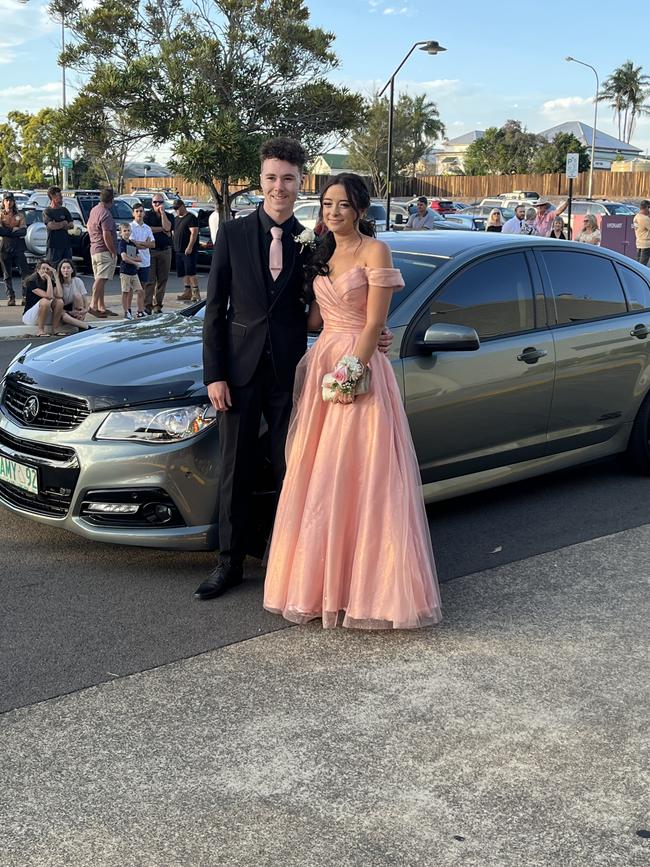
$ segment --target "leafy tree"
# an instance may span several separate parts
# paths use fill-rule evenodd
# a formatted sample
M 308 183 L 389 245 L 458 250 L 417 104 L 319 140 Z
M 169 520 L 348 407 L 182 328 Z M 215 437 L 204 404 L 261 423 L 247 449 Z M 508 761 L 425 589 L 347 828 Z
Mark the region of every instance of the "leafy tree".
M 598 96 L 598 101 L 608 101 L 614 112 L 614 116 L 618 123 L 618 137 L 629 144 L 636 121 L 639 116 L 650 114 L 650 106 L 648 102 L 650 95 L 650 76 L 643 74 L 641 66 L 635 66 L 631 60 L 627 60 L 606 79 Z
M 204 183 L 225 212 L 232 180 L 247 179 L 253 184 L 259 175 L 258 146 L 264 138 L 281 134 L 299 137 L 309 154 L 315 155 L 332 136 L 342 136 L 352 125 L 362 109 L 362 98 L 328 82 L 324 75 L 338 63 L 331 49 L 334 34 L 309 25 L 309 11 L 302 0 L 195 0 L 191 11 L 179 0 L 162 4 L 146 0 L 125 7 L 121 0 L 102 0 L 90 10 L 78 0 L 54 0 L 50 10 L 60 18 L 60 3 L 66 3 L 66 21 L 73 40 L 62 59 L 87 77 L 79 97 L 98 101 L 109 118 L 117 118 L 141 145 L 154 146 L 169 141 L 172 149 L 171 169 L 189 179 Z
M 12 111 L 8 113 L 8 122 L 13 127 L 20 154 L 19 163 L 22 175 L 28 184 L 43 185 L 50 179 L 59 182 L 59 155 L 63 141 L 60 110 L 45 108 L 34 114 L 20 111 Z
M 0 123 L 0 186 L 7 188 L 22 186 L 22 181 L 24 177 L 24 170 L 22 166 L 17 131 L 16 127 L 8 122 Z
M 415 97 L 401 94 L 394 109 L 393 128 L 393 173 L 398 174 L 408 171 L 414 176 L 416 172 L 416 165 L 427 152 L 435 140 L 444 134 L 444 124 L 440 121 L 437 106 L 423 95 Z M 349 160 L 350 168 L 370 176 L 377 194 L 384 197 L 386 191 L 386 177 L 388 142 L 388 123 L 389 103 L 387 98 L 380 98 L 375 94 L 366 102 L 366 106 L 348 140 Z
M 509 119 L 501 128 L 491 127 L 486 130 L 483 137 L 470 144 L 467 150 L 464 161 L 466 173 L 471 175 L 488 174 L 524 174 L 530 171 L 536 152 L 547 142 L 543 138 L 524 129 L 519 121 Z
M 387 98 L 380 98 L 374 94 L 366 103 L 365 109 L 360 115 L 347 143 L 349 152 L 348 163 L 349 168 L 369 176 L 378 195 L 382 197 L 386 195 L 386 181 L 388 126 L 388 114 L 389 104 Z
M 566 157 L 568 153 L 579 153 L 579 172 L 588 171 L 590 164 L 590 157 L 587 148 L 571 133 L 561 133 L 556 134 L 552 141 L 542 145 L 535 155 L 532 165 L 532 171 L 539 174 L 564 172 L 566 168 Z

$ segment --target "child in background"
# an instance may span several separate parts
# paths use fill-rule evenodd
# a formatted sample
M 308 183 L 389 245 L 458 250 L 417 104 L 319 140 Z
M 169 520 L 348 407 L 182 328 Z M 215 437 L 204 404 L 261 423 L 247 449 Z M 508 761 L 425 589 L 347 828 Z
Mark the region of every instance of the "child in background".
M 134 244 L 130 242 L 131 230 L 129 224 L 123 223 L 119 227 L 120 237 L 118 241 L 118 255 L 120 262 L 120 277 L 124 318 L 130 321 L 134 318 L 131 311 L 131 304 L 134 291 L 136 295 L 137 310 L 136 318 L 145 318 L 144 305 L 144 292 L 138 276 L 138 269 L 142 261 Z

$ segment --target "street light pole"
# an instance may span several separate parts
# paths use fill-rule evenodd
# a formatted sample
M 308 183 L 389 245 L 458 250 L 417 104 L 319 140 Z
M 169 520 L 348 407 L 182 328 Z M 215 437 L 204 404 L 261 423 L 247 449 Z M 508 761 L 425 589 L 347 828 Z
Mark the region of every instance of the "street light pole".
M 64 111 L 66 108 L 66 69 L 64 61 L 62 64 L 62 107 Z M 62 11 L 61 16 L 61 43 L 62 55 L 65 53 L 65 17 Z M 68 189 L 68 168 L 66 164 L 62 168 L 62 187 L 64 191 Z M 68 158 L 67 148 L 64 147 L 63 155 L 65 160 Z
M 394 106 L 394 82 L 397 74 L 417 47 L 432 55 L 445 51 L 446 49 L 433 40 L 417 41 L 410 49 L 379 94 L 379 97 L 383 96 L 387 88 L 390 88 L 389 99 L 388 134 L 387 151 L 386 200 L 386 227 L 390 230 L 390 209 L 392 190 L 392 162 L 393 140 Z
M 591 151 L 591 156 L 589 178 L 588 198 L 592 198 L 593 184 L 593 176 L 595 153 L 595 144 L 597 129 L 597 111 L 599 91 L 599 78 L 596 69 L 591 65 L 585 62 L 578 60 L 572 56 L 568 56 L 564 59 L 568 62 L 575 62 L 592 70 L 596 79 L 596 89 L 594 103 L 594 116 Z

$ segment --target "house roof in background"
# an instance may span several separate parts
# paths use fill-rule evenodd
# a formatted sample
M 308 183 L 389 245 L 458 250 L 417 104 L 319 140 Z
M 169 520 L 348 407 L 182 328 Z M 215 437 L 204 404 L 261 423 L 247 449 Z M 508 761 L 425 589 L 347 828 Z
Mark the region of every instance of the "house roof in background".
M 331 169 L 343 169 L 347 167 L 348 159 L 348 154 L 330 153 L 326 153 L 324 154 L 320 154 L 316 157 L 322 159 L 329 165 Z
M 171 177 L 171 172 L 166 166 L 153 162 L 126 162 L 124 170 L 124 178 L 159 177 Z M 145 173 L 145 166 L 149 169 Z
M 451 139 L 446 140 L 445 145 L 455 145 L 470 144 L 484 136 L 484 130 L 474 130 L 472 131 Z
M 580 121 L 568 121 L 538 133 L 550 141 L 559 133 L 572 133 L 585 147 L 591 147 L 593 127 Z M 632 153 L 640 153 L 641 149 L 596 129 L 595 147 L 599 149 L 611 150 Z

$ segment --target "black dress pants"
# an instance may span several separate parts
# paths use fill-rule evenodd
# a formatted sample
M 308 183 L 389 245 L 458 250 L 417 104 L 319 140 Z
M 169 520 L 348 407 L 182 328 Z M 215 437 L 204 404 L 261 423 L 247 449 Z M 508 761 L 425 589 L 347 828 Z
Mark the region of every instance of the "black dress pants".
M 253 378 L 245 387 L 230 387 L 232 408 L 220 415 L 219 426 L 220 446 L 219 521 L 219 538 L 220 558 L 238 564 L 243 561 L 251 540 L 247 539 L 252 498 L 259 462 L 259 434 L 262 414 L 268 426 L 271 465 L 276 488 L 279 492 L 285 473 L 285 444 L 292 407 L 293 393 L 277 383 L 270 354 L 264 352 Z
M 8 298 L 14 297 L 13 280 L 13 270 L 14 266 L 18 268 L 21 276 L 21 283 L 30 273 L 30 268 L 26 260 L 24 247 L 12 241 L 8 245 L 5 241 L 0 249 L 0 261 L 2 269 L 2 274 Z

